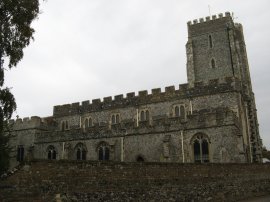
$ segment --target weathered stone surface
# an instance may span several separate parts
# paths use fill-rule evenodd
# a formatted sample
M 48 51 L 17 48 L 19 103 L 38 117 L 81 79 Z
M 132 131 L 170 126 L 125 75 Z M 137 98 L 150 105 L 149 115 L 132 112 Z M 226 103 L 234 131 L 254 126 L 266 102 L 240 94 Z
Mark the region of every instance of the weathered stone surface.
M 235 201 L 254 196 L 262 195 L 270 192 L 270 165 L 262 164 L 188 164 L 166 163 L 129 163 L 109 162 L 105 163 L 85 161 L 40 161 L 36 162 L 32 162 L 29 170 L 22 169 L 6 179 L 0 181 L 0 201 L 52 201 L 56 200 L 61 201 L 227 201 Z

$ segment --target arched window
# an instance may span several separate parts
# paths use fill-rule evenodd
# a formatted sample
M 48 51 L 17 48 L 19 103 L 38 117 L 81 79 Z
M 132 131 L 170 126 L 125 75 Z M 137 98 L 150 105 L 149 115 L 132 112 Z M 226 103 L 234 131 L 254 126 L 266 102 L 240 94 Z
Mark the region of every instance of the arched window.
M 119 123 L 120 121 L 120 119 L 119 121 L 120 117 L 118 113 L 116 116 L 116 123 Z
M 98 159 L 101 160 L 109 160 L 110 158 L 110 151 L 108 145 L 104 142 L 103 142 L 99 145 L 98 150 Z
M 116 122 L 115 115 L 113 113 L 112 118 L 111 122 L 112 120 L 112 124 L 115 124 Z
M 47 151 L 48 159 L 51 160 L 55 160 L 56 158 L 56 152 L 55 147 L 51 145 L 51 146 L 48 147 Z
M 180 114 L 181 118 L 185 118 L 185 108 L 182 104 L 180 107 Z
M 78 143 L 75 148 L 76 154 L 76 159 L 79 160 L 86 160 L 86 155 L 87 153 L 85 145 L 81 144 L 83 143 Z
M 24 148 L 21 144 L 19 147 L 18 145 L 17 152 L 17 161 L 21 162 L 22 161 L 24 160 Z
M 93 125 L 92 118 L 89 118 L 89 127 L 92 127 Z
M 209 36 L 209 47 L 212 48 L 213 46 L 212 36 L 210 34 Z
M 216 64 L 214 59 L 212 57 L 211 62 L 211 68 L 216 68 Z
M 140 115 L 140 119 L 141 121 L 145 121 L 145 112 L 143 111 L 141 111 Z
M 89 122 L 87 117 L 84 122 L 84 127 L 87 128 L 89 127 Z
M 175 106 L 175 110 L 174 111 L 175 117 L 179 117 L 180 115 L 180 111 L 179 106 Z
M 204 163 L 209 162 L 209 143 L 208 139 L 205 135 L 201 134 L 196 134 L 198 135 L 195 135 L 192 142 L 193 146 L 194 162 L 197 163 Z
M 61 130 L 64 131 L 65 129 L 65 122 L 63 120 Z

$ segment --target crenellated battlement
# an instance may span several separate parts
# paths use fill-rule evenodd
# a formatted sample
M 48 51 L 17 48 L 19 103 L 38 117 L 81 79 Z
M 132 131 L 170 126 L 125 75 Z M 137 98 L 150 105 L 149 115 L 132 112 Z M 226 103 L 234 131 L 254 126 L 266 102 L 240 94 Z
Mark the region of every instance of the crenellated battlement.
M 50 117 L 42 118 L 37 116 L 33 116 L 31 117 L 17 118 L 16 120 L 12 119 L 11 118 L 8 122 L 9 126 L 11 126 L 13 130 L 30 129 L 42 127 L 45 127 L 49 125 L 52 125 L 52 117 Z
M 204 18 L 195 19 L 192 21 L 188 21 L 187 24 L 189 26 L 196 25 L 202 23 L 208 22 L 221 19 L 231 17 L 231 16 L 230 12 L 225 12 L 225 16 L 223 13 L 221 13 L 217 15 L 208 16 Z
M 41 118 L 37 116 L 33 116 L 31 117 L 18 118 L 15 120 L 13 119 L 9 120 L 9 124 L 19 125 L 20 124 L 40 124 L 42 122 L 42 118 Z
M 209 80 L 207 83 L 203 82 L 196 82 L 194 86 L 190 88 L 188 84 L 180 84 L 178 88 L 174 86 L 167 86 L 163 92 L 161 88 L 152 89 L 150 94 L 147 90 L 139 91 L 137 95 L 133 92 L 127 93 L 125 96 L 122 94 L 114 96 L 104 97 L 103 100 L 99 99 L 93 99 L 91 103 L 89 100 L 80 103 L 78 102 L 76 103 L 54 106 L 54 116 L 64 116 L 78 114 L 85 112 L 89 112 L 100 111 L 109 109 L 120 108 L 128 106 L 136 106 L 158 102 L 165 101 L 169 99 L 184 99 L 189 98 L 203 94 L 207 94 L 216 93 L 224 91 L 228 91 L 237 89 L 237 81 L 231 77 L 221 79 L 217 79 Z

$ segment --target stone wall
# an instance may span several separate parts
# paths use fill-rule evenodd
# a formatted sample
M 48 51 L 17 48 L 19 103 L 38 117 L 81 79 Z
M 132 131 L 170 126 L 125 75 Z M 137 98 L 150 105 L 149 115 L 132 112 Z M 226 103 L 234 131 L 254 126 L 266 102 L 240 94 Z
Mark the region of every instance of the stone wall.
M 99 162 L 57 161 L 38 161 L 25 166 L 14 174 L 5 179 L 0 180 L 0 201 L 56 201 L 56 197 L 61 201 L 222 201 L 236 201 L 246 199 L 246 198 L 270 193 L 270 164 L 188 164 L 166 163 L 115 163 L 109 162 L 105 163 Z

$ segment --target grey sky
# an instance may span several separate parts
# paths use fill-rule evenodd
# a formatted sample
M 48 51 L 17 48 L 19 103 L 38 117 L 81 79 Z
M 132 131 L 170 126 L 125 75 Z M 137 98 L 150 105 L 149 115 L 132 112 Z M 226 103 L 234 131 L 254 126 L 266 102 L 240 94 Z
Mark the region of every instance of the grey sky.
M 142 90 L 175 85 L 186 82 L 186 61 L 185 44 L 187 40 L 187 29 L 186 22 L 195 19 L 209 15 L 208 4 L 211 9 L 211 14 L 223 13 L 227 11 L 234 12 L 236 18 L 235 21 L 243 24 L 252 80 L 257 103 L 260 132 L 264 144 L 270 149 L 269 122 L 270 110 L 267 105 L 270 101 L 270 89 L 268 84 L 270 57 L 268 49 L 270 45 L 270 11 L 270 0 L 207 0 L 203 1 L 193 0 L 82 0 L 49 0 L 41 3 L 42 13 L 33 25 L 36 30 L 35 39 L 25 51 L 24 57 L 17 67 L 6 73 L 6 85 L 11 86 L 17 101 L 18 108 L 14 116 L 26 117 L 36 115 L 43 117 L 52 115 L 53 106 L 68 103 L 77 102 L 132 92 Z

